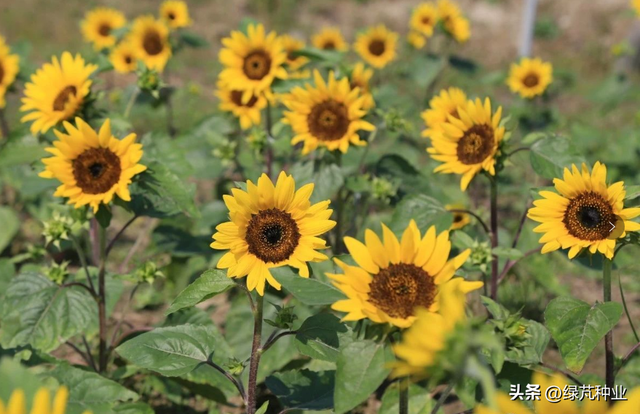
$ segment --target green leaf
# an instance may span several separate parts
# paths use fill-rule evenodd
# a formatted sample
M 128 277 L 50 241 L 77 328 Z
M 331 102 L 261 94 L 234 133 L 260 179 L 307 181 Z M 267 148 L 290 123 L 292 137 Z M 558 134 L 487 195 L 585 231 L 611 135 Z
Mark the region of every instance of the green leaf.
M 182 42 L 188 46 L 195 48 L 201 48 L 206 47 L 210 44 L 206 40 L 197 34 L 193 32 L 185 30 L 179 30 L 179 34 L 181 42 Z
M 523 257 L 523 253 L 519 250 L 515 248 L 501 247 L 500 246 L 492 249 L 492 254 L 500 258 L 505 258 L 511 260 L 517 260 Z
M 169 308 L 165 313 L 167 315 L 182 309 L 194 306 L 208 299 L 226 291 L 235 286 L 235 282 L 226 275 L 226 271 L 215 269 L 208 269 L 201 276 L 179 293 L 175 300 L 171 304 Z
M 347 332 L 347 328 L 336 316 L 326 313 L 314 315 L 305 320 L 298 330 L 295 338 L 297 347 L 299 352 L 312 358 L 335 362 L 339 354 L 339 333 Z
M 338 51 L 326 50 L 320 49 L 313 47 L 305 47 L 307 48 L 299 49 L 292 53 L 293 56 L 303 56 L 308 58 L 313 61 L 324 62 L 338 63 L 343 57 L 343 53 Z
M 0 261 L 0 303 L 2 303 L 6 292 L 11 281 L 15 274 L 15 266 L 9 258 L 2 258 Z
M 254 413 L 257 414 L 265 414 L 267 411 L 269 405 L 269 401 L 267 401 Z
M 20 220 L 17 214 L 12 209 L 8 207 L 0 206 L 0 223 L 2 223 L 2 229 L 0 232 L 0 253 L 6 248 L 17 233 L 18 233 L 20 225 Z
M 616 324 L 622 315 L 623 309 L 621 304 L 614 302 L 598 303 L 592 306 L 587 303 L 572 297 L 561 297 L 553 300 L 549 303 L 545 311 L 545 322 L 559 348 L 564 361 L 570 370 L 577 373 L 581 371 L 587 359 L 598 343 Z
M 287 268 L 270 269 L 270 270 L 275 279 L 290 293 L 304 304 L 316 306 L 330 305 L 339 300 L 345 299 L 344 294 L 336 288 L 328 284 L 312 278 L 304 278 L 296 274 Z
M 541 176 L 545 178 L 551 179 L 562 176 L 564 168 L 575 164 L 580 168 L 581 163 L 586 162 L 584 158 L 573 144 L 571 140 L 567 138 L 558 136 L 552 136 L 536 141 L 531 147 L 530 158 L 533 169 Z
M 433 405 L 433 401 L 430 396 L 428 391 L 419 386 L 412 384 L 409 388 L 409 395 L 408 414 L 430 414 Z M 399 388 L 400 382 L 395 382 L 386 389 L 381 401 L 381 405 L 378 414 L 397 414 L 399 411 Z
M 119 346 L 115 351 L 121 356 L 136 365 L 159 373 L 166 376 L 180 376 L 189 373 L 201 364 L 204 364 L 215 352 L 216 358 L 227 357 L 228 347 L 222 336 L 213 325 L 204 326 L 188 325 L 181 325 L 172 327 L 158 328 L 138 336 Z
M 97 212 L 95 213 L 95 217 L 98 222 L 103 229 L 107 229 L 111 222 L 113 216 L 110 207 L 106 205 L 102 204 L 99 208 Z
M 46 157 L 51 154 L 44 151 L 44 146 L 38 142 L 37 138 L 29 134 L 24 136 L 11 136 L 8 141 L 4 144 L 0 153 L 0 169 L 15 166 L 34 163 L 42 158 Z M 40 164 L 39 168 L 36 168 L 40 171 L 44 169 L 44 165 Z
M 631 200 L 640 197 L 640 185 L 632 185 L 630 186 L 626 186 L 626 194 L 624 199 L 627 200 Z
M 397 234 L 401 234 L 408 225 L 411 219 L 415 220 L 419 228 L 424 231 L 434 224 L 440 232 L 447 229 L 451 226 L 453 219 L 451 215 L 438 200 L 423 194 L 418 194 L 406 197 L 397 205 L 392 217 L 390 225 L 391 230 Z
M 113 409 L 114 412 L 120 414 L 155 414 L 153 408 L 149 405 L 145 403 L 141 402 L 136 402 L 134 403 L 126 403 L 117 405 Z
M 40 382 L 37 377 L 16 359 L 2 358 L 0 361 L 0 401 L 7 403 L 14 389 L 22 389 L 26 397 L 27 408 L 26 412 L 30 412 L 32 400 L 40 386 Z
M 487 309 L 494 319 L 501 321 L 506 319 L 511 313 L 504 307 L 490 298 L 485 296 L 481 296 L 481 302 Z
M 79 287 L 62 288 L 40 274 L 34 273 L 24 273 L 12 279 L 5 296 L 0 316 L 2 323 L 0 334 L 0 344 L 5 348 L 12 348 L 25 345 L 30 345 L 34 348 L 46 352 L 52 351 L 71 337 L 85 330 L 90 324 L 97 311 L 96 303 L 87 291 Z
M 292 370 L 280 373 L 276 373 L 266 378 L 265 384 L 273 394 L 277 396 L 279 400 L 285 407 L 293 409 L 316 410 L 327 410 L 333 408 L 333 398 L 335 379 L 335 371 L 314 372 L 307 369 L 301 370 Z
M 337 193 L 344 183 L 344 175 L 341 169 L 336 164 L 331 164 L 323 168 L 314 175 L 313 181 L 315 185 L 314 190 L 310 198 L 312 203 L 318 202 L 333 198 Z
M 367 399 L 380 385 L 387 377 L 390 371 L 385 365 L 393 358 L 390 350 L 383 345 L 370 340 L 353 341 L 342 349 L 338 357 L 336 365 L 336 386 L 334 396 L 335 412 L 339 414 L 349 411 Z

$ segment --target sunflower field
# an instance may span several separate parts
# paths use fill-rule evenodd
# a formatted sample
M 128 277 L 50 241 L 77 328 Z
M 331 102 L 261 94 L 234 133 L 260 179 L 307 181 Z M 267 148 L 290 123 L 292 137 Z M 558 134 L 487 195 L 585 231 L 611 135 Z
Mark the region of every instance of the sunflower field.
M 344 413 L 419 414 L 640 414 L 640 34 L 640 0 L 172 0 L 108 1 L 4 0 L 0 8 L 0 414 Z

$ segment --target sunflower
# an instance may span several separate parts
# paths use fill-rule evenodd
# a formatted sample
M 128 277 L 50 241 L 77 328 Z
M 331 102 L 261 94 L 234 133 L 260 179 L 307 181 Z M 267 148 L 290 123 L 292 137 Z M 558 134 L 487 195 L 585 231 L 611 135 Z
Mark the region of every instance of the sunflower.
M 461 11 L 458 6 L 449 0 L 439 0 L 437 5 L 439 18 L 443 25 L 444 30 L 458 42 L 463 43 L 469 39 L 470 33 L 469 21 L 463 16 Z
M 24 112 L 32 111 L 21 118 L 22 122 L 34 121 L 30 128 L 32 133 L 40 132 L 44 133 L 61 121 L 71 119 L 80 109 L 85 99 L 89 93 L 92 82 L 89 77 L 98 67 L 93 64 L 86 64 L 83 58 L 78 54 L 75 58 L 68 52 L 64 52 L 60 60 L 54 56 L 51 63 L 46 63 L 31 76 L 31 81 L 25 85 L 25 97 L 21 99 L 23 104 L 20 110 Z
M 410 26 L 411 30 L 419 33 L 427 37 L 431 37 L 438 22 L 438 9 L 432 3 L 423 3 L 416 7 L 413 12 L 410 21 Z
M 320 32 L 312 36 L 312 42 L 313 46 L 319 49 L 326 50 L 334 50 L 342 52 L 346 52 L 349 48 L 349 47 L 341 33 L 339 29 L 335 27 L 326 27 L 328 28 L 323 28 Z
M 466 293 L 481 287 L 483 282 L 468 282 L 458 278 L 453 279 L 456 270 L 461 267 L 469 256 L 470 250 L 466 250 L 450 260 L 451 243 L 448 230 L 436 235 L 436 228 L 432 225 L 423 237 L 412 219 L 399 241 L 390 229 L 383 224 L 383 241 L 370 229 L 365 230 L 365 244 L 351 237 L 344 237 L 345 244 L 357 266 L 351 266 L 336 258 L 334 260 L 345 274 L 326 274 L 334 281 L 334 285 L 346 295 L 348 299 L 337 301 L 331 306 L 335 310 L 348 313 L 342 320 L 351 321 L 367 318 L 376 323 L 388 323 L 403 328 L 410 327 L 416 318 L 415 309 L 421 307 L 431 312 L 437 311 L 440 306 L 440 293 L 450 282 Z
M 240 123 L 242 129 L 247 129 L 254 125 L 259 125 L 261 120 L 261 110 L 267 106 L 267 100 L 264 95 L 253 96 L 244 104 L 241 99 L 243 94 L 242 91 L 229 89 L 225 88 L 223 84 L 219 82 L 216 95 L 220 100 L 219 108 L 223 111 L 230 112 L 239 119 Z
M 306 43 L 289 35 L 284 34 L 280 37 L 284 50 L 287 54 L 286 59 L 287 68 L 292 72 L 299 70 L 303 66 L 309 62 L 309 59 L 303 56 L 298 56 L 293 53 L 304 48 Z
M 215 249 L 230 250 L 218 261 L 217 268 L 226 269 L 228 277 L 237 278 L 248 276 L 246 286 L 264 296 L 265 281 L 278 290 L 282 287 L 272 276 L 268 269 L 287 265 L 297 268 L 301 277 L 309 277 L 307 262 L 317 262 L 327 260 L 327 256 L 315 250 L 326 248 L 325 241 L 317 237 L 335 227 L 335 221 L 329 220 L 332 210 L 328 208 L 330 201 L 326 200 L 312 205 L 309 200 L 315 184 L 307 184 L 296 191 L 294 178 L 281 171 L 275 186 L 266 174 L 261 175 L 256 184 L 247 180 L 247 191 L 235 188 L 231 190 L 233 195 L 224 195 L 224 201 L 229 210 L 230 221 L 217 225 L 211 246 Z
M 354 45 L 356 52 L 369 64 L 378 69 L 382 68 L 396 58 L 396 45 L 398 37 L 397 33 L 390 31 L 383 24 L 369 29 L 363 33 L 359 34 Z
M 91 42 L 96 50 L 100 50 L 111 47 L 116 43 L 116 36 L 113 35 L 113 31 L 123 27 L 126 23 L 126 18 L 121 12 L 115 9 L 103 7 L 98 7 L 88 12 L 81 24 L 81 30 L 86 41 Z
M 591 396 L 587 390 L 579 405 L 577 401 L 564 398 L 556 402 L 550 402 L 546 398 L 534 399 L 533 404 L 533 410 L 529 408 L 522 402 L 514 399 L 508 394 L 500 392 L 496 395 L 497 411 L 480 404 L 474 410 L 474 414 L 597 414 L 638 414 L 640 405 L 640 387 L 636 387 L 626 396 L 627 400 L 621 400 L 610 406 L 606 398 L 595 397 L 595 390 Z M 539 385 L 543 393 L 550 387 L 556 387 L 561 390 L 570 385 L 566 378 L 559 374 L 555 374 L 550 377 L 540 372 L 534 371 L 532 379 L 532 383 Z
M 442 126 L 447 120 L 450 115 L 454 117 L 458 118 L 457 107 L 464 107 L 467 103 L 467 95 L 459 88 L 453 87 L 441 90 L 439 94 L 431 99 L 429 103 L 429 108 L 420 114 L 428 128 L 422 134 L 423 137 L 432 137 L 437 134 L 442 134 Z
M 64 414 L 66 411 L 69 393 L 66 387 L 61 387 L 57 389 L 52 402 L 51 393 L 48 388 L 42 387 L 37 390 L 31 405 L 31 414 Z M 27 407 L 25 394 L 22 389 L 16 389 L 11 394 L 6 406 L 5 406 L 0 398 L 0 414 L 23 414 L 27 412 Z M 90 414 L 90 411 L 85 411 L 84 414 Z
M 54 142 L 52 147 L 45 149 L 54 157 L 44 158 L 45 170 L 39 174 L 40 177 L 58 179 L 62 184 L 57 189 L 53 196 L 68 197 L 68 204 L 74 204 L 76 209 L 89 204 L 96 213 L 101 203 L 108 204 L 116 193 L 123 201 L 130 201 L 131 197 L 128 188 L 133 176 L 145 170 L 145 166 L 138 163 L 143 154 L 142 145 L 135 143 L 136 135 L 132 133 L 120 141 L 112 135 L 109 118 L 104 123 L 98 133 L 80 118 L 76 118 L 76 128 L 68 122 L 63 123 L 67 134 L 54 130 L 58 140 Z
M 424 35 L 416 31 L 410 31 L 407 35 L 407 42 L 416 49 L 420 49 L 424 47 L 426 44 L 426 39 Z
M 519 64 L 513 63 L 511 66 L 509 76 L 507 83 L 513 93 L 517 93 L 524 98 L 532 98 L 543 93 L 552 81 L 552 67 L 551 63 L 545 62 L 538 58 L 531 59 L 527 58 L 523 58 Z
M 358 62 L 352 71 L 350 77 L 350 85 L 351 89 L 360 88 L 360 92 L 364 97 L 362 108 L 365 110 L 371 109 L 375 106 L 375 102 L 371 93 L 369 84 L 373 74 L 373 70 L 366 68 L 362 62 Z
M 115 70 L 120 73 L 128 73 L 136 70 L 137 66 L 136 49 L 130 42 L 124 41 L 116 46 L 111 53 L 109 58 Z
M 160 16 L 172 30 L 174 29 L 191 26 L 192 22 L 190 18 L 187 5 L 184 1 L 174 0 L 163 1 L 160 7 Z
M 258 95 L 268 90 L 275 78 L 287 79 L 287 73 L 283 65 L 287 59 L 287 54 L 283 48 L 282 43 L 274 31 L 265 36 L 265 30 L 262 24 L 257 25 L 250 24 L 247 29 L 247 34 L 234 30 L 229 37 L 222 40 L 224 47 L 219 54 L 220 61 L 225 66 L 220 75 L 220 80 L 230 89 L 243 91 L 242 101 L 246 102 L 254 95 Z
M 443 163 L 433 171 L 444 173 L 453 173 L 462 175 L 461 182 L 461 190 L 466 190 L 473 177 L 483 169 L 490 175 L 495 175 L 495 158 L 505 133 L 505 128 L 500 126 L 502 107 L 493 114 L 489 98 L 485 98 L 484 105 L 478 97 L 475 101 L 469 101 L 463 106 L 457 107 L 458 117 L 448 116 L 447 122 L 441 125 L 442 134 L 436 134 L 431 137 L 432 147 L 427 150 L 433 159 Z
M 534 207 L 528 211 L 528 218 L 541 223 L 533 231 L 544 234 L 539 242 L 544 244 L 542 253 L 569 248 L 568 257 L 573 258 L 584 248 L 588 248 L 591 253 L 599 252 L 612 259 L 617 238 L 624 237 L 628 231 L 640 231 L 640 224 L 629 220 L 640 215 L 640 208 L 624 208 L 623 204 L 626 192 L 622 181 L 606 186 L 606 166 L 596 161 L 591 171 L 583 163 L 581 172 L 575 164 L 571 169 L 565 168 L 563 179 L 555 178 L 554 185 L 557 192 L 541 191 L 540 195 L 544 198 L 534 201 Z M 612 232 L 614 226 L 619 229 Z
M 156 19 L 152 16 L 140 16 L 133 23 L 132 29 L 126 40 L 134 47 L 137 59 L 141 60 L 149 69 L 153 69 L 162 72 L 172 54 L 169 39 L 169 28 L 161 21 Z
M 295 134 L 291 142 L 293 145 L 304 141 L 303 154 L 307 154 L 320 146 L 326 146 L 330 151 L 339 150 L 345 154 L 350 144 L 362 146 L 367 144 L 358 137 L 358 130 L 371 131 L 375 129 L 373 125 L 362 119 L 366 113 L 363 107 L 366 98 L 362 95 L 359 88 L 351 89 L 347 77 L 336 80 L 333 72 L 329 72 L 329 80 L 325 83 L 319 72 L 315 69 L 314 74 L 315 85 L 306 84 L 304 89 L 300 87 L 295 87 L 283 102 L 289 110 L 284 112 L 284 123 L 290 124 Z
M 5 99 L 5 95 L 8 88 L 14 81 L 19 71 L 19 56 L 10 53 L 10 48 L 6 45 L 4 37 L 0 36 L 0 108 L 4 108 L 6 104 Z
M 452 212 L 453 218 L 453 222 L 449 230 L 456 230 L 460 229 L 464 227 L 470 223 L 470 218 L 469 214 L 459 211 Z M 453 204 L 451 205 L 446 205 L 445 209 L 449 211 L 454 210 L 462 210 L 465 208 L 464 205 L 458 204 Z

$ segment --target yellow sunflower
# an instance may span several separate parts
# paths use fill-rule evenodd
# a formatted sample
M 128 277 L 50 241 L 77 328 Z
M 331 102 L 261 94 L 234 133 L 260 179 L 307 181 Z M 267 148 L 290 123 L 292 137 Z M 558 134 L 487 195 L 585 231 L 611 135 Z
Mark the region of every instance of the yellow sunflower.
M 4 37 L 0 36 L 0 108 L 4 108 L 6 104 L 5 99 L 5 95 L 8 88 L 14 81 L 19 71 L 19 56 L 10 53 L 10 48 L 6 45 Z
M 297 268 L 301 277 L 309 277 L 307 262 L 317 262 L 327 260 L 326 256 L 315 249 L 326 249 L 326 242 L 318 237 L 335 226 L 335 221 L 329 220 L 332 210 L 328 208 L 330 201 L 326 200 L 312 205 L 309 200 L 315 184 L 307 184 L 296 191 L 294 178 L 281 171 L 275 186 L 266 174 L 261 175 L 256 184 L 247 180 L 247 191 L 235 188 L 231 190 L 233 195 L 224 195 L 224 201 L 228 208 L 230 221 L 217 225 L 211 248 L 229 251 L 218 261 L 217 268 L 227 269 L 227 276 L 234 278 L 247 277 L 247 286 L 249 290 L 256 290 L 260 295 L 264 295 L 265 281 L 278 290 L 282 287 L 272 276 L 268 269 L 287 265 Z
M 354 45 L 356 52 L 368 63 L 372 66 L 379 69 L 385 66 L 395 59 L 396 55 L 396 46 L 398 37 L 397 33 L 390 31 L 383 24 L 369 29 L 363 33 L 359 34 Z
M 443 173 L 461 174 L 461 190 L 466 190 L 472 178 L 482 170 L 491 175 L 495 175 L 495 155 L 497 154 L 506 129 L 500 125 L 502 107 L 498 108 L 496 112 L 492 112 L 490 100 L 486 98 L 483 105 L 482 100 L 469 101 L 463 106 L 457 107 L 458 117 L 449 116 L 447 122 L 442 125 L 443 133 L 431 136 L 431 147 L 427 150 L 433 159 L 443 163 L 433 171 Z
M 187 5 L 184 1 L 176 0 L 169 0 L 163 2 L 160 7 L 160 16 L 171 29 L 181 28 L 190 26 L 192 23 Z
M 639 14 L 640 16 L 640 0 L 631 0 L 631 5 L 634 10 L 638 16 Z
M 112 47 L 117 41 L 116 36 L 113 35 L 113 31 L 122 27 L 126 24 L 126 19 L 123 13 L 115 9 L 103 7 L 98 7 L 88 12 L 81 24 L 81 29 L 85 40 L 93 44 L 95 50 L 100 50 Z
M 470 218 L 469 214 L 460 211 L 452 212 L 453 218 L 453 222 L 449 230 L 456 230 L 460 229 L 464 227 L 470 223 Z M 465 206 L 461 204 L 454 204 L 450 205 L 446 205 L 445 209 L 449 211 L 454 210 L 464 210 Z
M 605 398 L 591 398 L 587 390 L 581 403 L 567 399 L 562 399 L 557 402 L 551 402 L 544 398 L 544 391 L 550 387 L 556 387 L 562 391 L 571 384 L 561 375 L 556 373 L 551 377 L 536 371 L 532 378 L 532 383 L 540 385 L 543 397 L 538 400 L 534 398 L 533 405 L 533 410 L 529 408 L 521 401 L 513 400 L 511 396 L 500 391 L 496 396 L 497 410 L 481 405 L 476 406 L 474 413 L 479 414 L 595 414 L 640 414 L 640 387 L 633 388 L 626 396 L 627 400 L 618 401 L 611 407 Z
M 128 73 L 136 70 L 137 66 L 136 50 L 130 41 L 123 41 L 115 47 L 111 53 L 109 58 L 115 70 L 120 73 Z
M 339 29 L 335 27 L 328 27 L 323 29 L 316 34 L 312 36 L 312 42 L 313 46 L 319 49 L 328 50 L 334 50 L 342 52 L 346 52 L 349 48 L 349 47 L 341 33 Z
M 20 110 L 29 113 L 22 117 L 21 122 L 34 121 L 31 126 L 31 133 L 40 132 L 44 133 L 61 121 L 71 119 L 80 109 L 85 99 L 89 93 L 92 82 L 89 77 L 98 67 L 93 64 L 86 64 L 83 58 L 78 54 L 75 58 L 68 52 L 64 52 L 60 60 L 54 56 L 51 63 L 46 63 L 31 76 L 31 81 L 25 85 L 25 97 L 21 99 L 23 104 Z
M 262 24 L 257 25 L 249 24 L 246 35 L 239 31 L 233 31 L 229 37 L 222 40 L 224 47 L 219 54 L 219 60 L 225 66 L 219 76 L 220 80 L 230 89 L 243 91 L 242 101 L 247 102 L 252 95 L 259 95 L 269 89 L 275 78 L 286 79 L 288 74 L 283 66 L 287 59 L 287 54 L 283 48 L 282 43 L 275 32 L 271 32 L 267 35 Z
M 369 84 L 374 72 L 372 69 L 367 68 L 362 62 L 358 62 L 352 71 L 350 77 L 350 86 L 353 90 L 355 87 L 360 88 L 360 92 L 364 97 L 362 108 L 365 110 L 371 109 L 375 106 L 375 102 L 371 93 Z
M 428 128 L 421 133 L 423 137 L 430 138 L 439 133 L 442 134 L 442 125 L 447 122 L 449 115 L 458 118 L 457 108 L 466 106 L 467 100 L 466 94 L 459 88 L 452 87 L 450 88 L 441 90 L 439 94 L 431 99 L 429 103 L 429 108 L 421 113 L 421 116 Z
M 601 252 L 609 259 L 613 258 L 616 239 L 626 236 L 626 232 L 640 230 L 640 224 L 629 220 L 640 215 L 640 208 L 624 208 L 625 189 L 622 180 L 607 187 L 606 178 L 606 165 L 596 162 L 591 171 L 583 163 L 581 171 L 575 164 L 571 169 L 565 168 L 563 179 L 555 178 L 554 185 L 557 192 L 541 191 L 540 195 L 544 198 L 534 201 L 534 207 L 528 211 L 528 217 L 533 220 L 542 223 L 533 230 L 538 233 L 545 233 L 539 241 L 544 244 L 542 253 L 569 248 L 568 256 L 573 259 L 583 248 L 588 248 L 591 253 Z
M 422 34 L 416 31 L 410 31 L 407 35 L 407 42 L 416 49 L 420 49 L 424 47 L 426 44 L 426 37 Z
M 65 414 L 67 406 L 68 397 L 69 393 L 66 387 L 58 387 L 52 401 L 50 390 L 44 387 L 39 388 L 34 397 L 30 414 Z M 16 389 L 11 394 L 6 406 L 0 398 L 0 414 L 25 414 L 27 409 L 25 393 L 22 389 Z M 90 411 L 85 411 L 84 414 L 90 414 Z
M 306 84 L 304 89 L 296 86 L 286 98 L 282 101 L 289 110 L 284 112 L 283 123 L 290 124 L 295 134 L 291 142 L 294 145 L 300 142 L 305 142 L 302 151 L 305 155 L 314 150 L 319 146 L 323 146 L 332 151 L 339 150 L 344 153 L 348 150 L 350 144 L 362 146 L 367 144 L 358 137 L 358 130 L 372 131 L 376 127 L 362 119 L 367 113 L 363 108 L 366 98 L 361 93 L 359 88 L 351 89 L 347 77 L 336 80 L 333 72 L 329 73 L 328 82 L 324 81 L 319 72 L 315 69 L 314 74 L 315 85 Z
M 172 54 L 171 47 L 169 41 L 169 28 L 161 21 L 156 19 L 152 16 L 140 16 L 133 23 L 132 29 L 126 40 L 134 47 L 137 59 L 141 60 L 148 68 L 162 72 Z
M 104 123 L 98 133 L 80 118 L 76 118 L 76 128 L 69 122 L 64 123 L 67 134 L 54 130 L 58 140 L 54 142 L 52 147 L 45 149 L 54 156 L 42 159 L 46 167 L 38 176 L 45 178 L 58 179 L 62 184 L 57 189 L 53 196 L 68 197 L 68 204 L 74 204 L 77 209 L 88 204 L 96 213 L 101 203 L 108 204 L 113 198 L 114 194 L 126 201 L 131 201 L 128 186 L 134 176 L 145 170 L 147 167 L 138 163 L 143 155 L 142 145 L 135 143 L 136 135 L 132 133 L 120 141 L 112 135 L 109 118 Z
M 552 67 L 551 63 L 545 62 L 538 58 L 531 59 L 529 58 L 523 58 L 518 64 L 514 63 L 511 66 L 509 76 L 507 83 L 513 93 L 517 93 L 524 98 L 532 98 L 543 93 L 552 82 Z
M 290 72 L 294 72 L 298 70 L 303 66 L 309 62 L 309 59 L 303 56 L 297 56 L 293 53 L 304 48 L 306 43 L 289 35 L 284 34 L 280 37 L 284 50 L 287 54 L 286 59 L 287 68 L 288 68 Z
M 462 43 L 466 42 L 470 36 L 470 28 L 469 22 L 463 15 L 458 6 L 449 0 L 439 0 L 437 5 L 438 9 L 438 15 L 445 31 L 454 38 L 457 42 Z
M 370 229 L 365 230 L 365 244 L 351 237 L 344 237 L 345 244 L 357 266 L 350 266 L 335 257 L 336 264 L 343 270 L 345 274 L 326 274 L 334 281 L 334 285 L 344 293 L 348 299 L 337 301 L 331 306 L 335 310 L 348 313 L 342 320 L 351 321 L 367 318 L 376 323 L 387 323 L 403 328 L 411 326 L 416 318 L 415 309 L 420 307 L 436 313 L 440 306 L 440 291 L 452 282 L 466 293 L 482 287 L 482 282 L 469 282 L 459 278 L 453 278 L 457 269 L 461 267 L 470 255 L 470 249 L 466 250 L 450 260 L 451 243 L 448 230 L 436 235 L 435 226 L 430 227 L 423 238 L 415 222 L 412 219 L 399 241 L 390 229 L 383 224 L 383 241 Z
M 422 3 L 414 9 L 410 21 L 410 26 L 411 30 L 419 33 L 428 38 L 432 36 L 439 19 L 437 7 L 431 3 Z
M 239 119 L 240 123 L 242 129 L 247 129 L 254 125 L 259 125 L 261 120 L 261 110 L 267 106 L 267 100 L 264 95 L 252 95 L 246 103 L 242 103 L 242 91 L 229 89 L 225 88 L 223 84 L 219 82 L 216 95 L 220 100 L 219 108 L 223 111 L 230 112 Z

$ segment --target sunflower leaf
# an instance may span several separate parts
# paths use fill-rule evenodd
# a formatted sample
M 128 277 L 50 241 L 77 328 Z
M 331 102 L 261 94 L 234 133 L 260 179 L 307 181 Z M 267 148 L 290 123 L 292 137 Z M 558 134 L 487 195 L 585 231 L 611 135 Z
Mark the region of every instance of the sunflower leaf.
M 574 145 L 571 139 L 558 136 L 549 136 L 538 140 L 531 146 L 530 159 L 531 164 L 536 173 L 545 178 L 551 179 L 562 176 L 563 171 L 565 167 L 569 167 L 573 164 L 580 165 L 586 161 Z
M 266 378 L 266 385 L 272 393 L 276 395 L 281 403 L 288 408 L 292 408 L 310 410 L 327 410 L 333 408 L 333 397 L 335 382 L 335 371 L 328 371 L 316 372 L 306 369 L 301 370 L 292 370 L 280 373 L 276 373 Z
M 305 320 L 297 331 L 295 338 L 297 347 L 299 352 L 312 358 L 335 362 L 339 353 L 340 335 L 338 334 L 347 332 L 347 328 L 335 315 L 324 313 L 312 316 Z
M 189 285 L 182 291 L 181 291 L 164 314 L 168 315 L 182 309 L 194 306 L 216 295 L 224 292 L 232 288 L 235 284 L 233 280 L 226 276 L 226 271 L 215 269 L 209 269 L 202 274 L 199 278 Z
M 294 273 L 288 268 L 269 269 L 276 280 L 290 293 L 302 303 L 307 305 L 320 306 L 329 305 L 346 297 L 336 288 L 324 282 L 310 278 L 304 278 Z

